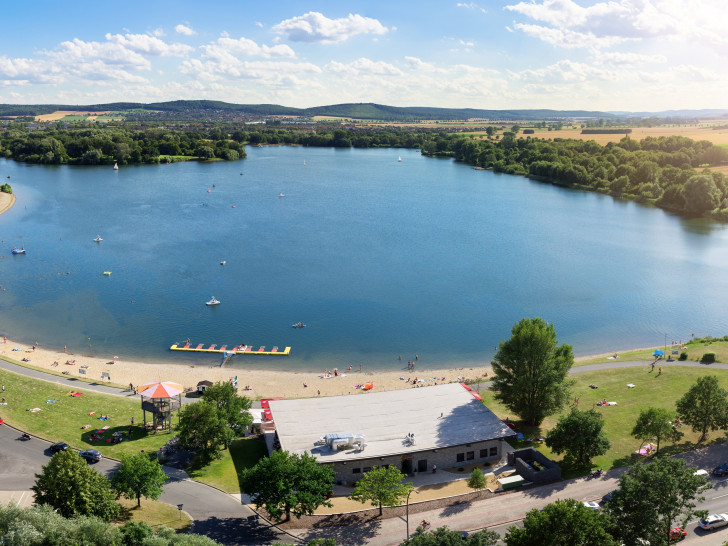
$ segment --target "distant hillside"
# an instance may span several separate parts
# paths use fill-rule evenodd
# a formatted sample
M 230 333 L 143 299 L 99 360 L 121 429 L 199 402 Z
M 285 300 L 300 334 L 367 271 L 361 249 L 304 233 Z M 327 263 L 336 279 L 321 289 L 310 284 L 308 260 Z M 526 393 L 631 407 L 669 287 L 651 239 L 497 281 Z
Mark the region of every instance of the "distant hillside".
M 728 116 L 728 110 L 678 110 L 655 113 L 607 112 L 579 110 L 522 109 L 504 110 L 495 110 L 460 108 L 399 107 L 368 103 L 353 103 L 323 106 L 302 109 L 270 104 L 238 104 L 206 100 L 179 100 L 146 104 L 141 103 L 123 102 L 89 105 L 18 105 L 0 104 L 0 116 L 33 116 L 47 114 L 60 110 L 67 111 L 126 111 L 130 110 L 155 112 L 183 116 L 203 117 L 216 115 L 269 116 L 326 116 L 368 120 L 397 121 L 461 121 L 469 119 L 480 119 L 506 121 L 529 120 L 558 120 L 580 118 L 590 118 L 613 119 L 619 117 L 705 117 Z

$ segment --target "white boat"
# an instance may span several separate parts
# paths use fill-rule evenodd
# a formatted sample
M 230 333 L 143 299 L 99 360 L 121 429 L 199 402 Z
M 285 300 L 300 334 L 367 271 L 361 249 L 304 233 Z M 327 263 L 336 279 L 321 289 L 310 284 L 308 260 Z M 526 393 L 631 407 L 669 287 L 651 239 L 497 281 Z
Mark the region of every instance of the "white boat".
M 212 306 L 220 304 L 220 301 L 218 300 L 213 296 L 210 300 L 206 302 L 207 307 L 208 306 Z
M 303 164 L 303 166 L 306 166 L 306 162 L 304 159 Z
M 281 198 L 285 196 L 285 194 L 281 192 L 282 193 L 279 193 L 278 197 Z
M 398 156 L 398 162 L 402 162 L 402 160 L 401 156 Z
M 222 260 L 221 262 L 220 260 L 220 265 L 224 265 L 223 266 L 226 264 L 226 260 Z
M 118 163 L 115 163 L 113 169 L 114 170 L 119 170 Z
M 103 239 L 99 236 L 97 234 L 97 237 L 93 239 L 93 241 L 98 243 L 99 242 L 103 241 Z

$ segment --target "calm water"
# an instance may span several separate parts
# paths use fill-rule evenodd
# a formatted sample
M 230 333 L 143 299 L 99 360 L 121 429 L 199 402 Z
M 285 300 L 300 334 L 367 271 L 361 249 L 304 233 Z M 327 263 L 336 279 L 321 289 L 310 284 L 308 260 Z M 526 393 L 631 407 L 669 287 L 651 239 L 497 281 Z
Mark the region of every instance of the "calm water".
M 81 353 L 178 362 L 217 362 L 220 357 L 171 354 L 167 347 L 188 337 L 195 343 L 292 346 L 291 357 L 248 357 L 235 359 L 238 366 L 307 369 L 362 364 L 368 368 L 392 368 L 418 354 L 421 367 L 488 362 L 498 342 L 508 337 L 513 323 L 525 316 L 540 316 L 555 324 L 561 342 L 573 344 L 576 355 L 663 344 L 695 336 L 728 334 L 728 233 L 723 226 L 673 217 L 659 210 L 471 168 L 448 160 L 424 159 L 418 152 L 397 150 L 347 150 L 269 147 L 250 149 L 247 161 L 111 168 L 31 166 L 0 160 L 0 178 L 8 176 L 18 198 L 15 208 L 0 217 L 0 285 L 0 332 L 11 338 Z M 26 245 L 27 256 L 11 256 L 13 245 Z M 203 304 L 213 295 L 223 302 L 213 309 Z M 304 330 L 290 328 L 298 320 L 308 324 Z

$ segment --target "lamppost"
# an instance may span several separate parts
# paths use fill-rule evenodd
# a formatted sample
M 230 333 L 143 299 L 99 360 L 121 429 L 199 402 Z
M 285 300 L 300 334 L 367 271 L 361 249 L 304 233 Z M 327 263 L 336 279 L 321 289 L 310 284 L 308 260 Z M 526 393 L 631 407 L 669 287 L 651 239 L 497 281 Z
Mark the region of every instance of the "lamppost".
M 406 529 L 407 533 L 406 537 L 408 540 L 410 536 L 409 529 L 409 499 L 412 492 L 419 494 L 419 490 L 417 490 L 413 488 L 408 492 L 406 500 Z

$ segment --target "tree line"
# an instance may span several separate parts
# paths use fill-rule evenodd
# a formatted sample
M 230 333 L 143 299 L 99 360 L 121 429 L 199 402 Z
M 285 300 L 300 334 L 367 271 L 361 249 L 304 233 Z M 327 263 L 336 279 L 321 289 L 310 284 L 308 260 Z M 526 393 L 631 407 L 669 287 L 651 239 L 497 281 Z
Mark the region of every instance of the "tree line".
M 193 128 L 133 128 L 123 125 L 66 128 L 60 125 L 36 131 L 29 131 L 19 124 L 14 124 L 0 134 L 0 156 L 30 163 L 99 165 L 116 162 L 120 164 L 156 163 L 181 159 L 234 160 L 246 158 L 245 145 L 291 145 L 356 148 L 388 147 L 420 149 L 424 155 L 451 157 L 479 168 L 528 177 L 549 183 L 612 195 L 617 198 L 633 200 L 683 215 L 728 221 L 728 180 L 725 175 L 705 168 L 728 163 L 728 150 L 706 141 L 697 141 L 681 136 L 649 137 L 639 141 L 626 137 L 619 141 L 602 146 L 594 141 L 562 139 L 515 138 L 520 128 L 516 125 L 499 137 L 493 127 L 487 127 L 488 139 L 440 129 L 315 126 L 306 129 L 289 127 L 278 123 L 257 127 L 228 125 Z

